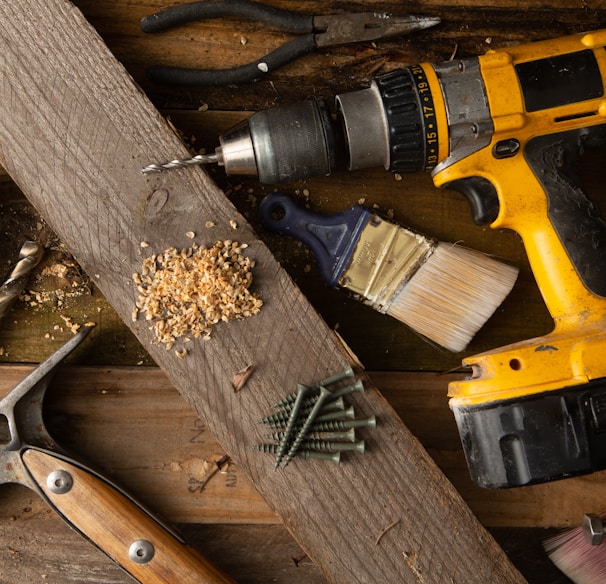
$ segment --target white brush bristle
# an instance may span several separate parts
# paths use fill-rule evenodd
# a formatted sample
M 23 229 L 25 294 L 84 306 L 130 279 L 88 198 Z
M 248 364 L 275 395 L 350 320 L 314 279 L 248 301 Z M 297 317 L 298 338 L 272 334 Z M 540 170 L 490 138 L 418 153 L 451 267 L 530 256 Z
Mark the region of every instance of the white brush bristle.
M 587 539 L 581 527 L 578 527 L 561 533 L 550 538 L 544 542 L 545 549 L 552 562 L 570 579 L 576 584 L 603 584 L 606 580 L 606 544 L 594 546 Z M 602 516 L 606 519 L 606 515 Z
M 482 253 L 452 244 L 439 243 L 433 253 L 394 297 L 386 312 L 429 339 L 455 352 L 463 351 L 476 333 L 487 321 L 511 290 L 516 280 L 518 272 L 516 268 L 495 260 Z

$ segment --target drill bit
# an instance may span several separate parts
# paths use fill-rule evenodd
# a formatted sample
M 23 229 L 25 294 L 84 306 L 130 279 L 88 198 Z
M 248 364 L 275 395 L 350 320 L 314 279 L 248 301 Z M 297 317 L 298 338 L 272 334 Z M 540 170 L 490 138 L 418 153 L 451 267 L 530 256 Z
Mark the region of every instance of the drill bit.
M 40 261 L 43 255 L 44 248 L 38 243 L 33 241 L 26 241 L 21 248 L 17 262 L 11 270 L 7 278 L 0 287 L 0 319 L 6 314 L 12 303 L 24 289 L 30 272 Z
M 212 163 L 219 163 L 220 159 L 219 155 L 215 153 L 216 154 L 200 154 L 189 158 L 181 159 L 177 159 L 163 163 L 158 164 L 156 163 L 151 164 L 141 169 L 141 173 L 145 174 L 159 172 L 172 169 L 188 167 L 189 166 L 200 165 Z

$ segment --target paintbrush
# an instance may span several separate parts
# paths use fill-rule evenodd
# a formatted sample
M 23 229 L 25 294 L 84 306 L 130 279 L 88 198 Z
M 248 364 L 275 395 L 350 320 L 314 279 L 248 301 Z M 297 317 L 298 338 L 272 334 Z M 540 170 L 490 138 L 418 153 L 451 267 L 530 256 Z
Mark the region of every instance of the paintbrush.
M 428 339 L 452 351 L 463 351 L 476 333 L 500 305 L 515 283 L 518 270 L 479 252 L 457 245 L 440 242 L 385 220 L 369 209 L 358 205 L 340 213 L 327 215 L 313 213 L 288 196 L 280 193 L 267 195 L 260 205 L 261 223 L 270 231 L 289 235 L 305 243 L 316 257 L 323 280 L 331 287 L 342 289 L 376 310 L 394 317 Z
M 566 530 L 544 541 L 544 545 L 549 557 L 562 572 L 576 584 L 603 584 L 606 580 L 606 546 L 602 545 L 605 527 L 606 513 L 599 515 L 589 514 L 585 515 L 581 526 Z

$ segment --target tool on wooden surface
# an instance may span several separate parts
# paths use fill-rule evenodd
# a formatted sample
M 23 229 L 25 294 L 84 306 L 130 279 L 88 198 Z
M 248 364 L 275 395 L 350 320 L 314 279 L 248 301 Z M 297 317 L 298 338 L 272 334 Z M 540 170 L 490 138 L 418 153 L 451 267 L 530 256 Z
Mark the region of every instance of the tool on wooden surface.
M 230 69 L 207 70 L 162 66 L 151 67 L 148 71 L 149 79 L 157 82 L 207 86 L 245 83 L 256 79 L 318 48 L 374 41 L 380 39 L 407 34 L 437 25 L 440 18 L 409 15 L 401 16 L 384 13 L 348 13 L 328 15 L 309 15 L 282 9 L 249 0 L 218 0 L 193 2 L 168 8 L 157 13 L 144 17 L 141 21 L 141 29 L 147 33 L 158 32 L 193 21 L 229 17 L 235 17 L 264 23 L 285 32 L 300 35 L 263 57 L 251 63 Z
M 338 214 L 322 215 L 309 211 L 289 196 L 273 192 L 262 201 L 259 212 L 263 226 L 271 231 L 292 236 L 306 244 L 317 259 L 322 279 L 331 287 L 342 289 L 381 313 L 386 313 L 404 323 L 423 336 L 453 351 L 462 351 L 506 297 L 515 283 L 519 270 L 474 250 L 434 240 L 383 219 L 370 210 L 358 205 Z
M 363 427 L 373 428 L 377 426 L 375 417 L 361 420 L 352 419 L 354 415 L 353 408 L 344 409 L 344 404 L 335 405 L 345 396 L 357 392 L 364 392 L 364 386 L 361 380 L 353 381 L 355 373 L 350 365 L 345 370 L 310 386 L 297 383 L 297 391 L 288 395 L 273 406 L 277 411 L 259 421 L 278 431 L 269 435 L 275 442 L 255 445 L 254 449 L 276 455 L 274 468 L 278 468 L 284 458 L 283 469 L 296 457 L 329 460 L 338 464 L 341 459 L 341 452 L 350 452 L 365 453 L 365 440 L 356 440 L 355 429 Z
M 18 260 L 11 269 L 6 279 L 0 286 L 0 319 L 5 316 L 12 304 L 24 289 L 31 271 L 42 259 L 44 252 L 43 246 L 36 242 L 32 241 L 26 241 L 22 246 L 20 250 Z
M 395 172 L 432 170 L 434 185 L 453 189 L 467 196 L 476 224 L 512 229 L 521 236 L 538 285 L 555 325 L 551 333 L 464 359 L 463 364 L 474 371 L 470 379 L 450 383 L 451 406 L 458 425 L 472 478 L 485 487 L 511 487 L 558 479 L 606 468 L 606 222 L 583 190 L 574 168 L 576 160 L 586 149 L 606 145 L 606 29 L 491 51 L 483 56 L 437 64 L 422 63 L 377 77 L 370 88 L 337 96 L 338 117 L 344 130 L 350 169 L 382 165 Z
M 0 400 L 0 483 L 19 483 L 33 490 L 70 525 L 97 546 L 128 573 L 139 581 L 148 584 L 184 583 L 233 584 L 233 581 L 194 550 L 188 547 L 176 533 L 159 521 L 116 485 L 86 465 L 68 456 L 49 434 L 44 424 L 42 406 L 44 395 L 56 368 L 88 335 L 92 327 L 85 327 L 39 366 Z
M 313 99 L 254 113 L 247 120 L 224 133 L 219 139 L 220 145 L 213 154 L 201 155 L 188 159 L 175 160 L 159 164 L 151 164 L 141 170 L 144 174 L 185 167 L 197 164 L 216 163 L 224 167 L 226 174 L 258 176 L 262 183 L 271 184 L 291 181 L 310 176 L 330 174 L 335 166 L 335 149 L 333 124 L 329 109 L 324 101 Z
M 522 237 L 535 278 L 555 325 L 552 332 L 464 359 L 463 364 L 473 370 L 471 378 L 449 384 L 450 404 L 455 415 L 472 479 L 481 486 L 496 488 L 519 486 L 564 478 L 606 468 L 606 286 L 606 223 L 582 189 L 573 165 L 584 150 L 606 144 L 606 29 L 562 38 L 493 50 L 480 57 L 435 64 L 421 63 L 377 77 L 368 89 L 337 95 L 337 124 L 330 129 L 343 133 L 347 160 L 351 170 L 381 165 L 397 173 L 431 170 L 436 186 L 456 189 L 468 198 L 475 223 L 514 230 Z M 316 160 L 326 156 L 334 140 L 316 141 L 324 150 L 313 155 Z M 279 138 L 272 134 L 267 140 L 278 144 Z M 282 128 L 275 126 L 271 133 L 279 134 Z M 280 158 L 281 150 L 268 155 Z
M 585 514 L 581 526 L 566 530 L 544 541 L 544 546 L 549 557 L 560 570 L 576 584 L 603 584 L 606 580 L 606 545 L 603 545 L 606 526 L 606 513 L 600 515 L 592 514 Z

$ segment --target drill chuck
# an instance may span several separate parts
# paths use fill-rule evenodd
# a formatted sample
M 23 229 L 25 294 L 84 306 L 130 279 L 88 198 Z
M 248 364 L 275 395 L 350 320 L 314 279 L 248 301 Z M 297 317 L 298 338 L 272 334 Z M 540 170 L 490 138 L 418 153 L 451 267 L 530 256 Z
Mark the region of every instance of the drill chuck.
M 140 171 L 145 174 L 209 163 L 216 163 L 223 166 L 227 175 L 257 176 L 262 183 L 274 184 L 306 179 L 312 176 L 329 175 L 335 167 L 335 128 L 329 109 L 324 101 L 314 99 L 257 112 L 219 137 L 219 145 L 213 154 L 201 154 L 188 158 L 173 160 L 159 164 L 153 162 Z
M 256 175 L 263 184 L 274 184 L 304 179 L 312 176 L 329 175 L 335 167 L 335 135 L 332 118 L 325 102 L 318 100 L 308 100 L 302 102 L 257 112 L 246 121 L 221 136 L 217 156 L 228 175 Z

